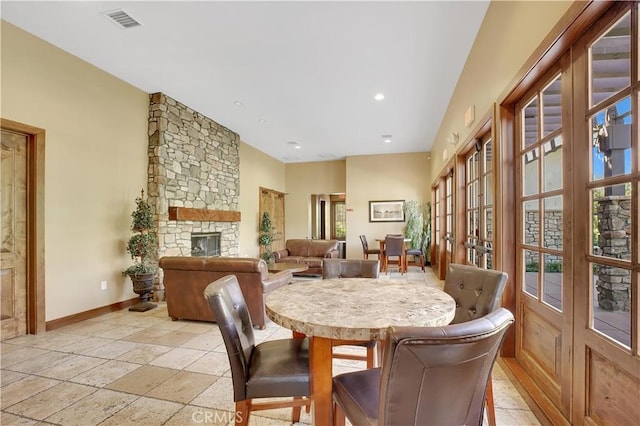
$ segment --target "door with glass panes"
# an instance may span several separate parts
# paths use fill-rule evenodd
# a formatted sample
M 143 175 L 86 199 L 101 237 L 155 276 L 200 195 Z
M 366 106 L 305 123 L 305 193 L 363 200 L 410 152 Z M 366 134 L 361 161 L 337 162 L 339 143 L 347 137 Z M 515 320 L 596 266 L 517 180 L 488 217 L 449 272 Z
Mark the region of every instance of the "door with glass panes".
M 485 269 L 494 269 L 492 256 L 493 248 L 493 176 L 492 157 L 493 153 L 491 136 L 488 134 L 481 138 L 477 139 L 473 147 L 466 157 L 465 164 L 465 216 L 466 220 L 464 245 L 465 249 L 465 262 Z
M 516 207 L 517 226 L 516 253 L 517 315 L 520 320 L 517 336 L 516 356 L 522 366 L 553 404 L 574 424 L 637 424 L 640 417 L 640 362 L 638 342 L 638 285 L 640 273 L 638 193 L 640 185 L 637 112 L 640 86 L 638 80 L 637 3 L 620 2 L 587 31 L 571 48 L 516 104 Z

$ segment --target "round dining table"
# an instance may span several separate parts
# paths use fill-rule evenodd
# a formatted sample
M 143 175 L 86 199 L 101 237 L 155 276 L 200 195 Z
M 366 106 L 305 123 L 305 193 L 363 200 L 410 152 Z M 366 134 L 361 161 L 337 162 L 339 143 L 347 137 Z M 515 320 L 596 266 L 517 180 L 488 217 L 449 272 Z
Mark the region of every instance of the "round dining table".
M 311 396 L 313 400 L 313 417 L 315 425 L 329 425 L 332 421 L 331 393 L 332 381 L 332 347 L 341 344 L 350 344 L 375 340 L 384 340 L 388 326 L 410 326 L 425 327 L 447 325 L 455 316 L 455 302 L 448 294 L 437 288 L 428 287 L 425 283 L 399 280 L 358 278 L 341 278 L 295 282 L 275 290 L 266 298 L 266 311 L 269 318 L 276 324 L 310 337 L 310 352 Z

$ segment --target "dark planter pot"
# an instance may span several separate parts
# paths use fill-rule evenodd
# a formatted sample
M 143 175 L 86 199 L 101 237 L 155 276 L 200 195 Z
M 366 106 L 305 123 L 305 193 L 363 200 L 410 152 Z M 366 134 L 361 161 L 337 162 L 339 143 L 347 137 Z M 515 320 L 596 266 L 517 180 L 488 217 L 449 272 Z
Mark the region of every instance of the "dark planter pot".
M 144 312 L 157 307 L 157 305 L 150 302 L 151 296 L 152 295 L 155 273 L 153 274 L 129 275 L 130 278 L 133 284 L 133 291 L 140 296 L 140 302 L 130 307 L 128 311 Z

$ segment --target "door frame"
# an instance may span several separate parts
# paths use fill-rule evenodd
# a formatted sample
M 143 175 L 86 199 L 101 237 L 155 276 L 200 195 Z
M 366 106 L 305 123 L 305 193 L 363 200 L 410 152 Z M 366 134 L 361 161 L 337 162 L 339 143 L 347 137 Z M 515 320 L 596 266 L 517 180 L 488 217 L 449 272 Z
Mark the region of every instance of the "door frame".
M 0 128 L 24 134 L 27 138 L 27 253 L 26 257 L 27 265 L 26 269 L 27 291 L 27 334 L 38 334 L 46 331 L 45 310 L 45 291 L 44 210 L 44 176 L 45 130 L 32 126 L 6 119 L 0 117 Z

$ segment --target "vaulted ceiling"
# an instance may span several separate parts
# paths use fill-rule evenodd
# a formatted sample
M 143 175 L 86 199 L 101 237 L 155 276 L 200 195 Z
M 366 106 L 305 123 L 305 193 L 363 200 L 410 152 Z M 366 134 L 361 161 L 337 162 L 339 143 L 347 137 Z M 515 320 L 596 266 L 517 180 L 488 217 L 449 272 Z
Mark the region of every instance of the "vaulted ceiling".
M 94 1 L 46 2 L 1 1 L 0 12 L 3 19 L 149 93 L 162 92 L 240 134 L 242 141 L 286 163 L 340 159 L 346 156 L 429 151 L 488 6 L 489 1 L 352 1 L 279 1 L 206 1 L 184 2 L 172 1 L 104 2 Z M 121 11 L 140 24 L 124 29 L 105 16 L 105 12 Z M 373 96 L 384 93 L 384 99 L 377 101 Z

